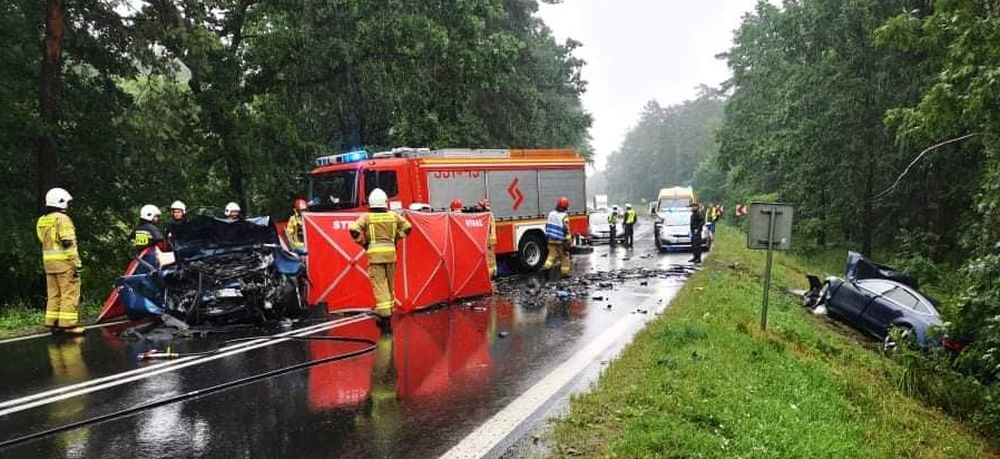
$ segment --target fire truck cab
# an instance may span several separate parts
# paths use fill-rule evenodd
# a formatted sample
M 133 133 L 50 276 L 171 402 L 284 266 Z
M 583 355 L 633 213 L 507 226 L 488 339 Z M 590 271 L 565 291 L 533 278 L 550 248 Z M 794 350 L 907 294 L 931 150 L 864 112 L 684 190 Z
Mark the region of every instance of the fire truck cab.
M 468 207 L 473 207 L 481 198 L 489 198 L 497 225 L 497 255 L 516 255 L 524 270 L 538 270 L 544 263 L 547 253 L 544 229 L 546 216 L 560 196 L 567 196 L 572 203 L 569 210 L 571 232 L 575 235 L 585 235 L 587 231 L 585 176 L 585 161 L 571 149 L 457 149 L 397 148 L 390 151 L 371 153 L 361 150 L 316 158 L 316 167 L 309 175 L 309 205 L 312 212 L 354 212 L 367 210 L 367 196 L 376 186 L 387 193 L 391 209 L 400 210 L 414 207 L 428 207 L 436 211 L 446 210 L 452 200 L 459 199 Z

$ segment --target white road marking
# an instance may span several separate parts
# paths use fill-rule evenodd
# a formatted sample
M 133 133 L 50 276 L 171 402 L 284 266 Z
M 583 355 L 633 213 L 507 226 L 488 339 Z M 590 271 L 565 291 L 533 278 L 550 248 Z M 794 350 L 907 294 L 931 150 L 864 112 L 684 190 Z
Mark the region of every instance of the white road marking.
M 52 332 L 40 332 L 42 333 L 13 337 L 4 339 L 0 339 L 0 344 L 3 344 L 39 338 L 52 336 Z M 126 320 L 120 320 L 111 322 L 90 325 L 83 328 L 87 329 L 102 328 L 127 322 Z
M 490 454 L 504 439 L 554 396 L 574 378 L 591 364 L 634 325 L 649 316 L 642 314 L 629 314 L 620 320 L 585 347 L 555 369 L 495 415 L 481 425 L 442 456 L 443 459 L 478 459 Z M 639 307 L 648 311 L 662 295 L 658 291 Z
M 201 364 L 248 351 L 292 340 L 286 337 L 300 337 L 321 332 L 344 325 L 370 319 L 370 316 L 356 316 L 351 318 L 334 320 L 274 335 L 277 339 L 260 339 L 232 345 L 221 349 L 216 353 L 205 356 L 190 356 L 96 379 L 43 392 L 0 403 L 0 418 L 11 414 L 78 396 L 118 386 L 160 374 L 179 370 L 188 367 Z

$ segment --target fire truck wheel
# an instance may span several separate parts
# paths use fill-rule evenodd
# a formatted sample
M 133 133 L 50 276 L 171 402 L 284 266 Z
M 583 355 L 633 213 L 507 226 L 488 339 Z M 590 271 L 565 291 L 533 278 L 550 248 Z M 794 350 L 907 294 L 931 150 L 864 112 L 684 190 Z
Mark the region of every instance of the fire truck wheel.
M 519 243 L 518 256 L 522 269 L 530 272 L 537 271 L 542 268 L 547 256 L 547 247 L 545 239 L 541 233 L 537 232 L 529 232 L 522 237 Z

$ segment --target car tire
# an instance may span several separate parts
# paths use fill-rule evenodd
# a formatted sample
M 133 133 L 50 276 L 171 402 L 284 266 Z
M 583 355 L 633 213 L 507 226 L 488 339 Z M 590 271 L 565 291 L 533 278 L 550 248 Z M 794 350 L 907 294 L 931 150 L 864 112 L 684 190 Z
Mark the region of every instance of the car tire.
M 530 232 L 522 237 L 519 243 L 518 252 L 518 256 L 521 268 L 527 272 L 534 272 L 540 270 L 544 264 L 548 254 L 547 244 L 544 237 L 539 232 Z
M 883 338 L 882 349 L 885 354 L 894 354 L 898 351 L 900 343 L 896 342 L 894 335 L 898 335 L 903 343 L 912 343 L 912 341 L 915 337 L 913 329 L 911 327 L 903 325 L 890 325 L 885 337 Z

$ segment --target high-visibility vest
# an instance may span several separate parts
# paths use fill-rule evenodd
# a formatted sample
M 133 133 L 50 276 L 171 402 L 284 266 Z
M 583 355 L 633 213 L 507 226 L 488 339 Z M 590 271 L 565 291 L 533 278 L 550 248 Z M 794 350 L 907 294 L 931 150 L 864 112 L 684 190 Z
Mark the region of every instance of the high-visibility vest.
M 634 209 L 628 209 L 625 211 L 624 224 L 628 225 L 632 225 L 636 222 L 637 214 Z
M 39 218 L 36 224 L 36 234 L 42 246 L 43 260 L 43 266 L 46 273 L 62 273 L 82 266 L 78 251 L 75 228 L 69 216 L 61 212 L 52 212 Z M 64 241 L 69 241 L 65 246 Z
M 614 226 L 617 222 L 617 216 L 618 218 L 617 212 L 613 211 L 609 214 L 608 219 L 608 223 Z
M 363 215 L 350 225 L 350 230 L 358 234 L 359 240 L 366 240 L 366 244 L 369 263 L 379 264 L 395 262 L 395 242 L 408 234 L 411 227 L 410 223 L 402 216 L 394 212 L 370 212 Z
M 569 228 L 569 222 L 568 213 L 554 210 L 549 213 L 545 228 L 546 237 L 548 241 L 562 243 L 571 239 Z

